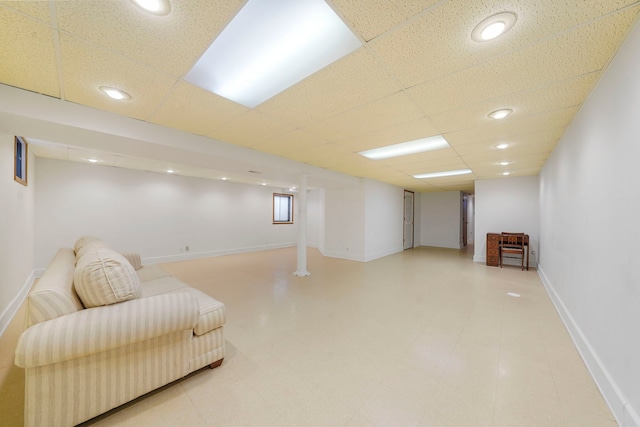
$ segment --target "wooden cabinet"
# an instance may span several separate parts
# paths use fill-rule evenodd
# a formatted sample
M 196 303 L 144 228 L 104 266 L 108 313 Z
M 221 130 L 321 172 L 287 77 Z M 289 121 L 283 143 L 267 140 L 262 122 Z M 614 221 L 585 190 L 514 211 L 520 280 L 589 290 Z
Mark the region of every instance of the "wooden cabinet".
M 487 233 L 486 244 L 486 265 L 491 266 L 499 266 L 499 253 L 500 247 L 501 235 L 496 233 Z

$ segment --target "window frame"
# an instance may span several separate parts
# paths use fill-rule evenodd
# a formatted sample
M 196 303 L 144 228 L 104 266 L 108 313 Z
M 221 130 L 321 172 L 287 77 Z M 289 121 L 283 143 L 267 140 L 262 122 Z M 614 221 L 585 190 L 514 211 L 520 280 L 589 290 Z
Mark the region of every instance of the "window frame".
M 273 193 L 272 218 L 273 224 L 294 224 L 294 194 L 278 193 Z M 288 220 L 276 220 L 276 208 L 277 200 L 285 198 L 289 200 L 288 213 Z

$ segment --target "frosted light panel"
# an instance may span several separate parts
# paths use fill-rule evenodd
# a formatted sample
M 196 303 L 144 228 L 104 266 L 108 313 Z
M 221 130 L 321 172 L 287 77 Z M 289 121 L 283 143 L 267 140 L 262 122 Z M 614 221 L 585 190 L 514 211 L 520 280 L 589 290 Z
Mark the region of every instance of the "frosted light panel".
M 464 169 L 462 170 L 456 170 L 440 172 L 423 174 L 413 175 L 414 178 L 421 179 L 435 178 L 442 177 L 453 176 L 469 174 L 473 172 L 469 169 Z
M 445 139 L 441 135 L 420 139 L 374 149 L 360 152 L 358 153 L 361 155 L 374 160 L 378 160 L 423 152 L 447 148 L 450 146 Z
M 185 80 L 214 93 L 250 108 L 254 107 L 353 51 L 361 46 L 361 42 L 323 0 L 249 0 L 236 16 L 216 39 L 185 77 Z

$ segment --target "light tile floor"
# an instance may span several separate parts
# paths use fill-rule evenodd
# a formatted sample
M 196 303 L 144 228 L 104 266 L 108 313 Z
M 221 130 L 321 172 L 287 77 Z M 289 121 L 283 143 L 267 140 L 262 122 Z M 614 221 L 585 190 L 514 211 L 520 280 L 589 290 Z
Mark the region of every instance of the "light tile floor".
M 472 262 L 471 250 L 461 251 L 421 247 L 366 263 L 321 257 L 317 250 L 309 250 L 308 268 L 312 275 L 303 279 L 290 274 L 296 269 L 295 248 L 163 264 L 170 273 L 226 303 L 228 316 L 225 334 L 227 353 L 224 364 L 215 370 L 204 369 L 87 423 L 96 426 L 364 426 L 509 427 L 545 426 L 608 427 L 617 425 L 585 367 L 534 270 L 522 272 L 516 267 L 495 268 Z M 22 425 L 23 372 L 12 365 L 12 351 L 24 323 L 21 311 L 0 341 L 0 426 Z M 508 292 L 520 293 L 520 298 L 509 297 Z

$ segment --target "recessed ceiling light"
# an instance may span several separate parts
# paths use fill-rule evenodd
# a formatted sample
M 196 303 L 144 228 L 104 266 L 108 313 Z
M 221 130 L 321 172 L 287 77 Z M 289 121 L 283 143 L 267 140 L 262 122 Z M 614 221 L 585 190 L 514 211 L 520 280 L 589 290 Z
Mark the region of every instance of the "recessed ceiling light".
M 227 177 L 223 177 L 222 176 L 221 180 L 225 181 L 229 179 Z
M 133 0 L 134 3 L 146 11 L 156 15 L 167 15 L 170 11 L 170 5 L 169 0 Z
M 256 106 L 362 46 L 360 39 L 355 35 L 324 0 L 288 1 L 271 1 L 249 0 L 185 76 L 185 80 L 209 91 L 250 108 Z
M 501 164 L 499 165 L 505 166 L 510 164 L 512 162 L 507 161 L 503 161 L 498 163 Z
M 464 169 L 462 170 L 457 170 L 447 171 L 432 173 L 413 175 L 414 178 L 421 179 L 433 178 L 460 175 L 469 174 L 473 172 L 469 169 Z
M 510 172 L 503 172 L 502 175 L 506 176 L 510 175 Z
M 516 297 L 517 298 L 521 296 L 520 294 L 513 292 L 508 292 L 507 295 L 512 297 Z
M 119 89 L 106 86 L 100 86 L 100 90 L 108 96 L 113 99 L 118 100 L 126 100 L 131 98 L 131 96 L 127 93 Z
M 503 12 L 489 17 L 478 24 L 471 33 L 472 40 L 479 42 L 485 42 L 494 39 L 503 34 L 513 27 L 515 25 L 517 18 L 515 14 L 511 12 Z
M 495 148 L 503 150 L 504 149 L 508 148 L 509 146 L 509 144 L 507 143 L 502 143 L 497 145 L 496 144 Z
M 513 112 L 513 110 L 511 109 L 501 109 L 492 112 L 488 114 L 488 117 L 495 119 L 500 119 L 504 118 Z
M 263 182 L 264 183 L 261 183 L 262 186 L 266 186 L 267 184 Z
M 171 169 L 166 169 L 166 172 L 170 174 L 176 173 L 175 172 L 175 170 Z
M 411 141 L 359 152 L 358 154 L 374 160 L 378 160 L 429 151 L 441 149 L 450 147 L 444 137 L 440 135 Z
M 99 160 L 94 158 L 87 158 L 84 160 L 86 160 L 91 163 L 95 163 L 99 162 Z

